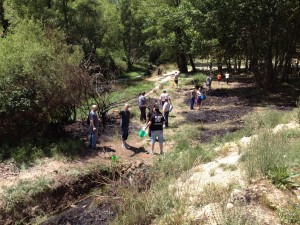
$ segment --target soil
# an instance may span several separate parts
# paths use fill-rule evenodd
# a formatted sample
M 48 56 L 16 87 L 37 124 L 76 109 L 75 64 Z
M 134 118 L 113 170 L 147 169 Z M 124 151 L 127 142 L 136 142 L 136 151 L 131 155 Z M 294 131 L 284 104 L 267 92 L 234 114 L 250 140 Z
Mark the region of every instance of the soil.
M 64 184 L 67 179 L 69 173 L 74 170 L 79 170 L 93 163 L 108 165 L 112 163 L 111 156 L 116 155 L 120 161 L 130 165 L 140 164 L 145 165 L 151 165 L 158 156 L 146 154 L 150 149 L 149 139 L 142 139 L 137 136 L 138 131 L 143 125 L 136 119 L 132 121 L 128 144 L 132 147 L 128 150 L 121 148 L 119 137 L 119 119 L 117 113 L 112 113 L 107 128 L 101 136 L 101 141 L 98 145 L 98 150 L 94 151 L 86 149 L 83 154 L 74 160 L 62 161 L 55 159 L 46 159 L 36 166 L 27 170 L 21 170 L 16 167 L 13 162 L 0 163 L 0 178 L 1 182 L 0 195 L 3 191 L 3 188 L 15 185 L 21 180 L 33 180 L 40 176 L 46 176 L 56 181 L 55 188 L 44 196 L 34 196 L 44 204 L 32 204 L 20 206 L 26 209 L 17 209 L 25 218 L 44 213 L 55 215 L 42 224 L 107 224 L 116 214 L 116 209 L 110 200 L 117 196 L 111 195 L 107 199 L 100 199 L 94 196 L 87 197 L 91 190 L 102 186 L 95 177 L 83 178 L 79 181 L 68 181 Z M 263 98 L 252 82 L 243 82 L 239 79 L 239 82 L 232 82 L 228 85 L 224 82 L 219 83 L 213 82 L 211 91 L 205 90 L 207 97 L 200 110 L 189 110 L 189 99 L 191 86 L 180 87 L 170 92 L 174 108 L 173 115 L 170 119 L 170 128 L 165 131 L 166 140 L 169 140 L 170 135 L 176 133 L 177 127 L 187 122 L 203 124 L 201 135 L 198 138 L 200 143 L 209 141 L 214 137 L 222 136 L 242 128 L 244 117 L 257 107 L 272 105 L 276 108 L 291 110 L 295 99 L 294 93 L 289 99 L 293 102 L 287 102 L 277 101 L 269 96 Z M 85 121 L 79 122 L 66 126 L 65 130 L 74 138 L 83 140 L 87 143 L 87 128 Z M 137 173 L 133 165 L 131 169 L 126 176 L 129 183 L 129 177 L 136 176 L 141 183 L 147 183 L 145 170 Z M 12 224 L 17 220 L 2 213 L 0 221 L 6 224 Z M 166 142 L 164 148 L 166 152 L 172 151 L 173 146 L 171 140 Z M 156 87 L 151 91 L 151 95 L 159 96 L 160 89 Z M 159 80 L 168 83 L 170 79 L 165 77 L 155 78 L 160 86 Z M 282 90 L 277 94 L 285 94 L 289 93 Z M 102 179 L 101 175 L 98 179 Z

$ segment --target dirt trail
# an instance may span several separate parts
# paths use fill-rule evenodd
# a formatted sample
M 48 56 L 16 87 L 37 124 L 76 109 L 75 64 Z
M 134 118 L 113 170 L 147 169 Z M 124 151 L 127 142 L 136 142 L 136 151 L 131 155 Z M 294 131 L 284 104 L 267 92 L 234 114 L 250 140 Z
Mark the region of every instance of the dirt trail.
M 194 87 L 191 85 L 183 86 L 179 85 L 179 88 L 170 88 L 169 82 L 172 77 L 173 71 L 160 77 L 152 77 L 151 80 L 157 81 L 155 87 L 146 96 L 159 97 L 162 86 L 167 89 L 171 97 L 174 108 L 170 116 L 170 128 L 165 130 L 164 134 L 166 139 L 165 148 L 166 152 L 172 151 L 174 144 L 171 138 L 178 130 L 180 126 L 189 122 L 197 124 L 202 124 L 202 130 L 201 134 L 198 138 L 199 142 L 204 142 L 209 141 L 212 137 L 225 134 L 240 129 L 243 125 L 243 117 L 254 108 L 247 106 L 247 101 L 230 90 L 241 89 L 249 84 L 234 83 L 226 84 L 225 82 L 220 84 L 213 82 L 212 87 L 213 91 L 208 95 L 201 109 L 193 111 L 189 109 L 189 102 L 190 90 Z M 146 154 L 150 147 L 150 143 L 148 138 L 141 139 L 137 135 L 138 131 L 143 125 L 136 119 L 132 121 L 130 129 L 131 131 L 128 142 L 132 149 L 128 150 L 121 148 L 121 143 L 119 139 L 119 129 L 118 121 L 110 126 L 101 137 L 101 142 L 98 146 L 100 150 L 88 152 L 84 157 L 80 157 L 74 160 L 42 159 L 37 166 L 24 170 L 19 170 L 10 162 L 0 164 L 0 170 L 4 171 L 0 176 L 1 183 L 0 192 L 0 200 L 5 188 L 11 186 L 15 185 L 21 180 L 33 180 L 39 177 L 46 177 L 55 181 L 55 186 L 61 185 L 67 182 L 69 178 L 77 174 L 88 166 L 95 164 L 100 164 L 107 165 L 111 164 L 111 156 L 116 155 L 120 161 L 139 162 L 150 165 L 157 156 Z M 158 145 L 156 149 L 158 153 Z M 116 119 L 119 116 L 115 115 Z

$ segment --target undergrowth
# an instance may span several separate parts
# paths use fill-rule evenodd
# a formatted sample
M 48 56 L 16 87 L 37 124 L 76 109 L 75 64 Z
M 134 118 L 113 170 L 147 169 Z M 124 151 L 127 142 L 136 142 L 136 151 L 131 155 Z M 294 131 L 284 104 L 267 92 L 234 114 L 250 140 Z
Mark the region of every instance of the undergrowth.
M 63 156 L 69 158 L 73 158 L 81 154 L 85 147 L 84 142 L 67 138 L 64 138 L 56 141 L 52 141 L 47 139 L 40 139 L 33 142 L 26 142 L 18 146 L 14 146 L 2 145 L 0 148 L 0 161 L 8 159 L 13 159 L 19 167 L 25 168 L 32 165 L 38 159 L 45 157 Z

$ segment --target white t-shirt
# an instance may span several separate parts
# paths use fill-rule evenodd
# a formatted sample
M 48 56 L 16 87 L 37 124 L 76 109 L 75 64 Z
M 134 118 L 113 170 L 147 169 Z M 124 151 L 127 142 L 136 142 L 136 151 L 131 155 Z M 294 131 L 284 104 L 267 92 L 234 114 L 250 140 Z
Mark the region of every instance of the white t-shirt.
M 167 101 L 165 100 L 169 99 L 169 95 L 166 93 L 162 93 L 160 97 L 161 99 L 161 101 Z
M 229 77 L 229 73 L 225 73 L 225 78 L 228 79 Z
M 163 112 L 171 110 L 170 109 L 170 105 L 168 101 L 166 101 L 163 106 Z

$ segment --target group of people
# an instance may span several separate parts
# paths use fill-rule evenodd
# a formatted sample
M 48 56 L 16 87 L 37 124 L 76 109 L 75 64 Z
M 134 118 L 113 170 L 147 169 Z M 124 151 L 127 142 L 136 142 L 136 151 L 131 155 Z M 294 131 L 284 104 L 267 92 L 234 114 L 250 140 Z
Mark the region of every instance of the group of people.
M 194 105 L 196 101 L 196 109 L 199 110 L 200 110 L 200 107 L 202 103 L 202 101 L 206 99 L 206 97 L 203 91 L 203 87 L 201 86 L 195 86 L 195 88 L 191 91 L 190 102 L 190 109 L 193 110 L 194 110 Z
M 211 90 L 211 86 L 212 80 L 211 75 L 209 74 L 206 79 L 206 86 L 208 86 L 208 89 Z M 229 83 L 229 78 L 230 76 L 228 72 L 226 72 L 225 75 L 225 80 L 228 85 Z M 220 72 L 219 74 L 218 72 L 217 77 L 218 84 L 220 84 L 221 80 L 222 80 L 222 76 Z
M 168 128 L 169 124 L 168 122 L 169 114 L 172 108 L 170 96 L 166 92 L 164 89 L 160 97 L 160 101 L 162 112 L 160 110 L 159 103 L 150 106 L 150 105 L 147 106 L 147 100 L 145 96 L 145 92 L 140 93 L 138 100 L 139 104 L 140 114 L 140 120 L 147 123 L 144 128 L 149 130 L 149 135 L 151 138 L 152 147 L 151 148 L 150 154 L 153 154 L 154 150 L 155 142 L 159 142 L 160 154 L 164 154 L 163 149 L 163 143 L 164 139 L 163 134 L 163 129 Z M 91 110 L 89 114 L 89 136 L 89 148 L 93 149 L 97 149 L 96 143 L 97 144 L 99 124 L 100 120 L 97 111 L 97 105 L 92 105 Z M 126 103 L 123 110 L 119 111 L 118 112 L 121 118 L 120 129 L 121 127 L 121 138 L 122 142 L 121 147 L 128 149 L 132 148 L 128 145 L 127 141 L 129 134 L 129 127 L 131 114 L 129 109 L 130 105 Z M 146 116 L 146 111 L 147 107 L 149 110 L 148 114 Z

